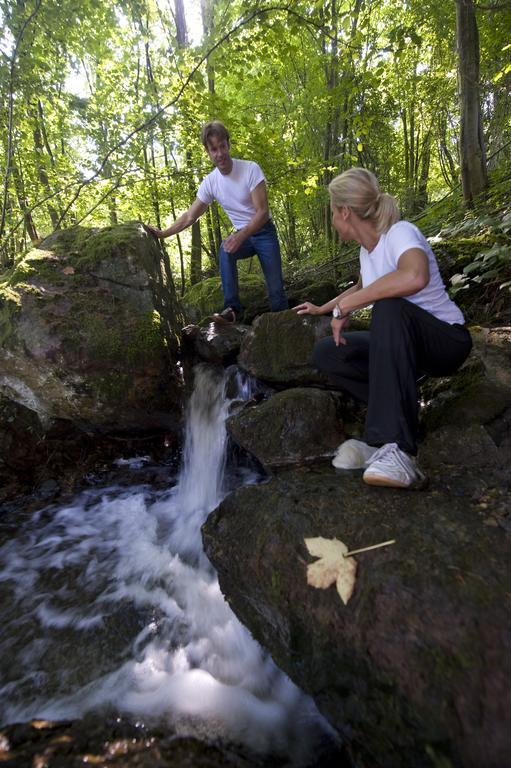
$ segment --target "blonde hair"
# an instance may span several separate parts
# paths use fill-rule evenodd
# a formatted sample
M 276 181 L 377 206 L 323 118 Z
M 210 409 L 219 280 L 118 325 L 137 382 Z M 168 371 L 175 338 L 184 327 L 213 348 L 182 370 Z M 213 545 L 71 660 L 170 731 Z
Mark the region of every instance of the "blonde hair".
M 357 167 L 349 169 L 333 179 L 328 186 L 332 205 L 338 208 L 348 205 L 361 219 L 368 219 L 374 222 L 378 233 L 386 232 L 392 225 L 400 219 L 400 213 L 395 199 L 389 194 L 381 192 L 378 181 L 372 172 L 366 169 Z

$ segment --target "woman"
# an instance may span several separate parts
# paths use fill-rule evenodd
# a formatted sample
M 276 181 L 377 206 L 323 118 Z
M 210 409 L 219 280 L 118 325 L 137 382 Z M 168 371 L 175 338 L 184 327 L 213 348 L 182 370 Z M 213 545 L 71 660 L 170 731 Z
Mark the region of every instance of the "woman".
M 358 283 L 320 307 L 306 301 L 294 309 L 300 314 L 324 314 L 332 312 L 332 337 L 322 339 L 316 344 L 313 355 L 315 365 L 342 389 L 368 404 L 364 438 L 366 442 L 349 440 L 341 446 L 333 462 L 335 466 L 346 469 L 366 467 L 363 478 L 367 484 L 405 488 L 424 478 L 415 462 L 418 414 L 416 379 L 423 375 L 440 376 L 453 374 L 468 356 L 472 343 L 461 311 L 449 298 L 439 272 L 435 257 L 426 239 L 415 225 L 400 219 L 394 197 L 380 191 L 377 178 L 367 169 L 353 168 L 333 179 L 329 186 L 333 225 L 342 240 L 356 240 L 360 245 L 360 274 Z M 345 332 L 351 312 L 373 304 L 371 331 Z

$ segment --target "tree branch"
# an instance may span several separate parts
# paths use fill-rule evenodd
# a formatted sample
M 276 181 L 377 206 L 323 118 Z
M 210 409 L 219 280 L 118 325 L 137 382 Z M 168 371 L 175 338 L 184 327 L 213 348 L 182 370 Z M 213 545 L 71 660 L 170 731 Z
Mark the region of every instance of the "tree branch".
M 491 11 L 501 11 L 511 9 L 511 0 L 506 0 L 500 3 L 495 3 L 488 5 L 481 4 L 474 2 L 474 6 L 477 10 L 493 12 Z
M 251 22 L 254 18 L 272 13 L 276 11 L 283 11 L 318 29 L 323 29 L 322 25 L 301 15 L 287 6 L 271 6 L 256 10 L 243 19 L 217 41 L 199 60 L 186 77 L 174 98 L 158 110 L 146 121 L 135 128 L 107 152 L 96 172 L 80 184 L 75 194 L 60 216 L 55 228 L 58 228 L 72 206 L 84 188 L 98 177 L 101 173 L 112 154 L 122 148 L 136 135 L 150 126 L 166 111 L 177 103 L 189 83 L 200 68 L 207 60 L 212 53 L 242 28 Z
M 328 37 L 332 37 L 322 24 L 304 16 L 285 5 L 276 5 L 257 9 L 239 22 L 216 42 L 200 59 L 183 81 L 174 99 L 162 107 L 149 119 L 132 130 L 129 134 L 110 149 L 104 157 L 97 171 L 91 176 L 84 180 L 77 180 L 70 182 L 57 190 L 34 203 L 27 211 L 31 213 L 52 198 L 77 186 L 78 188 L 71 201 L 62 213 L 58 222 L 58 227 L 85 187 L 97 179 L 112 154 L 122 148 L 137 134 L 146 129 L 151 125 L 167 110 L 178 102 L 187 86 L 197 72 L 211 54 L 231 37 L 257 17 L 280 11 L 284 12 L 298 19 L 308 26 L 321 31 Z M 6 238 L 11 237 L 23 223 L 24 218 L 20 218 L 7 234 Z M 38 0 L 38 10 L 43 0 Z

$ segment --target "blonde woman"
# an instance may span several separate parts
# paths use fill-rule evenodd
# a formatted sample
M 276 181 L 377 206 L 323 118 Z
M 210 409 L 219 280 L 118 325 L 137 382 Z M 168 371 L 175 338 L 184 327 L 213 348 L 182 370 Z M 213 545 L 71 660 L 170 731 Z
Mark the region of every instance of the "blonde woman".
M 472 343 L 461 311 L 448 296 L 434 255 L 426 239 L 417 227 L 408 221 L 400 221 L 398 208 L 392 196 L 381 192 L 376 177 L 365 168 L 352 168 L 333 179 L 329 186 L 333 226 L 342 240 L 354 240 L 360 244 L 360 276 L 356 284 L 321 307 L 305 301 L 294 309 L 300 314 L 332 314 L 332 337 L 319 340 L 313 352 L 314 364 L 339 387 L 368 405 L 364 441 L 349 440 L 341 445 L 333 462 L 335 466 L 345 469 L 366 468 L 362 478 L 368 484 L 407 488 L 424 478 L 416 464 L 418 407 L 416 382 L 421 375 L 440 376 L 453 374 L 469 355 Z M 371 331 L 345 332 L 351 312 L 372 305 Z

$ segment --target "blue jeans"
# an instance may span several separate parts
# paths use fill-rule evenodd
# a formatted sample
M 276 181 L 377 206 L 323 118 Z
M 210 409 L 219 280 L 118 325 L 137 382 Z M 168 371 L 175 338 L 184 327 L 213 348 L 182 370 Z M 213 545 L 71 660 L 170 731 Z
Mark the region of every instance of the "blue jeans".
M 288 301 L 284 289 L 281 262 L 280 248 L 275 227 L 272 221 L 268 221 L 263 227 L 244 241 L 239 249 L 233 253 L 226 252 L 222 244 L 219 251 L 220 270 L 224 297 L 224 308 L 231 307 L 238 312 L 242 309 L 239 296 L 237 261 L 257 255 L 263 271 L 269 296 L 271 311 L 280 311 L 288 308 Z

